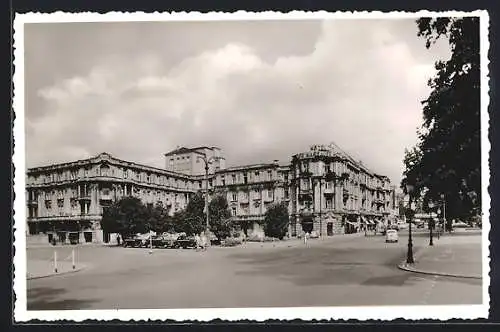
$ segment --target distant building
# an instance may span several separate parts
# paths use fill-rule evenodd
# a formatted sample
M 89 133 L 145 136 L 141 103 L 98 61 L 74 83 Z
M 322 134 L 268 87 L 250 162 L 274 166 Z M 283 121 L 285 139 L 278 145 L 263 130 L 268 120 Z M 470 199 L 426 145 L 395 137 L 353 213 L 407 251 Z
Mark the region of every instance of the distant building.
M 279 165 L 276 160 L 272 163 L 248 165 L 228 168 L 223 170 L 216 171 L 209 183 L 216 191 L 225 195 L 227 199 L 233 218 L 244 232 L 248 235 L 255 231 L 260 230 L 259 223 L 263 221 L 268 207 L 272 204 L 278 202 L 286 202 L 290 215 L 292 212 L 292 206 L 290 202 L 290 185 L 289 166 Z
M 100 222 L 103 212 L 112 202 L 125 196 L 139 197 L 146 204 L 161 203 L 173 213 L 185 208 L 191 195 L 208 187 L 210 198 L 215 194 L 225 195 L 233 218 L 241 230 L 249 235 L 253 232 L 261 231 L 259 225 L 270 205 L 281 201 L 287 205 L 290 217 L 289 235 L 293 236 L 314 231 L 324 236 L 354 232 L 395 217 L 399 206 L 394 188 L 386 176 L 373 173 L 334 144 L 312 146 L 310 150 L 293 156 L 290 164 L 282 165 L 276 160 L 272 162 L 226 168 L 225 160 L 220 149 L 215 147 L 179 148 L 165 154 L 166 168 L 162 169 L 117 159 L 106 153 L 84 160 L 29 169 L 27 175 L 27 195 L 28 229 L 30 234 L 55 233 L 63 240 L 69 232 L 78 232 L 81 242 L 108 241 L 110 235 L 101 233 Z M 205 158 L 215 161 L 209 164 L 207 183 L 205 185 L 205 163 L 199 158 Z
M 201 175 L 205 174 L 205 165 L 200 158 L 204 156 L 208 159 L 213 158 L 213 162 L 208 165 L 209 169 L 209 173 L 214 173 L 214 172 L 225 168 L 225 158 L 223 157 L 220 149 L 216 147 L 208 147 L 204 146 L 202 147 L 190 148 L 180 147 L 172 151 L 165 154 L 166 168 L 169 171 L 182 173 L 188 175 Z

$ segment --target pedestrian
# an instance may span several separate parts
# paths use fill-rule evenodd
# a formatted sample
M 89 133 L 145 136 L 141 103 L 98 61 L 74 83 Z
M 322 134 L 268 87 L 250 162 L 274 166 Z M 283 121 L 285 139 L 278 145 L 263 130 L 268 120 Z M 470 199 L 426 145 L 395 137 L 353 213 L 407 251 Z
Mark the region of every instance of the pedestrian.
M 117 234 L 117 238 L 116 236 L 118 246 L 120 246 L 121 242 L 121 238 L 119 234 Z
M 304 237 L 304 244 L 307 245 L 308 235 L 310 233 L 305 232 Z
M 201 237 L 201 241 L 202 245 L 201 246 L 203 251 L 206 251 L 207 247 L 207 238 L 206 234 L 203 234 Z
M 196 247 L 196 251 L 199 251 L 201 248 L 202 247 L 201 238 L 197 233 L 195 237 Z

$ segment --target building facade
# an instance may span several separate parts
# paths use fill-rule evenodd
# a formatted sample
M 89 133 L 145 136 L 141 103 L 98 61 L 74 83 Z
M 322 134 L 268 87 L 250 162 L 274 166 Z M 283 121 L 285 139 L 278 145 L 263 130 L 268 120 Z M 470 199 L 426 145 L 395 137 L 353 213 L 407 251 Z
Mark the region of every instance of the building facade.
M 293 197 L 291 219 L 292 235 L 302 232 L 310 232 L 315 231 L 321 235 L 329 236 L 341 233 L 350 233 L 365 228 L 374 227 L 378 224 L 387 222 L 393 216 L 395 187 L 391 185 L 388 177 L 374 173 L 332 143 L 328 145 L 314 145 L 309 151 L 292 156 L 291 171 L 292 184 L 291 188 Z
M 334 144 L 312 146 L 310 150 L 293 156 L 290 164 L 282 165 L 276 160 L 271 163 L 256 164 L 225 168 L 225 161 L 220 149 L 214 147 L 180 148 L 165 154 L 166 168 L 162 169 L 118 159 L 106 153 L 102 153 L 95 157 L 68 163 L 32 168 L 28 170 L 26 191 L 27 205 L 27 227 L 29 234 L 54 233 L 63 241 L 69 232 L 78 233 L 81 242 L 99 242 L 108 240 L 108 235 L 101 232 L 100 223 L 103 213 L 113 202 L 125 196 L 139 197 L 146 204 L 160 203 L 169 208 L 171 214 L 185 208 L 192 194 L 208 187 L 209 195 L 221 194 L 226 197 L 235 222 L 247 235 L 260 230 L 259 223 L 264 219 L 267 209 L 274 203 L 281 202 L 287 205 L 289 213 L 289 236 L 296 236 L 308 231 L 324 236 L 353 232 L 394 218 L 398 205 L 394 188 L 386 176 L 376 174 L 367 169 L 361 162 L 357 162 Z M 203 157 L 209 161 L 207 177 Z
M 60 239 L 64 240 L 70 232 L 77 232 L 81 242 L 96 242 L 106 241 L 106 236 L 100 229 L 100 223 L 104 210 L 110 206 L 112 202 L 126 196 L 132 196 L 140 198 L 145 204 L 153 204 L 160 203 L 169 208 L 171 214 L 182 209 L 186 206 L 190 196 L 201 189 L 202 183 L 201 178 L 121 160 L 113 157 L 106 153 L 102 153 L 95 157 L 68 163 L 33 168 L 28 171 L 26 191 L 27 199 L 27 227 L 29 234 L 47 233 L 48 232 L 57 233 Z
M 201 159 L 204 157 L 213 161 L 208 166 L 208 172 L 211 174 L 221 169 L 225 169 L 225 159 L 220 148 L 214 147 L 208 147 L 204 146 L 204 147 L 189 148 L 181 147 L 165 154 L 165 158 L 166 170 L 181 173 L 188 175 L 201 175 L 206 174 L 205 165 Z

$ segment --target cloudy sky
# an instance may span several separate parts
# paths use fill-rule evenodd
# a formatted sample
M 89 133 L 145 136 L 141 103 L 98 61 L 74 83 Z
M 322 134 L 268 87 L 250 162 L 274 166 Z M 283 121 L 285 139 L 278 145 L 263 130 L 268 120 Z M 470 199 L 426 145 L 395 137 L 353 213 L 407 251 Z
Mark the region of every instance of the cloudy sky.
M 167 22 L 83 23 L 31 24 L 25 25 L 25 88 L 26 162 L 29 167 L 84 158 L 106 151 L 119 158 L 164 167 L 163 154 L 179 146 L 214 145 L 224 149 L 228 166 L 278 160 L 288 163 L 292 154 L 306 150 L 312 144 L 326 144 L 333 141 L 378 173 L 386 174 L 396 183 L 400 182 L 404 149 L 416 143 L 416 129 L 421 121 L 421 102 L 430 92 L 425 82 L 434 74 L 433 62 L 450 57 L 446 43 L 427 51 L 422 39 L 417 37 L 417 28 L 414 20 L 347 20 Z

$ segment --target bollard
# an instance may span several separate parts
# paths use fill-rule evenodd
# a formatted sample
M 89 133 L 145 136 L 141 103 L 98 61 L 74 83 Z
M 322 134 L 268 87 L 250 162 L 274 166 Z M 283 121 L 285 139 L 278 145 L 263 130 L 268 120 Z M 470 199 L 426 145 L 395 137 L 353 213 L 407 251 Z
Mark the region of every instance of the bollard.
M 74 271 L 75 267 L 75 253 L 73 248 L 72 250 L 72 268 Z
M 54 269 L 55 273 L 58 273 L 57 262 L 57 253 L 58 252 L 54 251 Z

